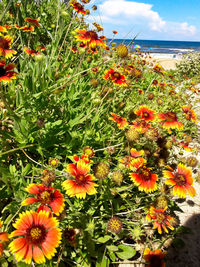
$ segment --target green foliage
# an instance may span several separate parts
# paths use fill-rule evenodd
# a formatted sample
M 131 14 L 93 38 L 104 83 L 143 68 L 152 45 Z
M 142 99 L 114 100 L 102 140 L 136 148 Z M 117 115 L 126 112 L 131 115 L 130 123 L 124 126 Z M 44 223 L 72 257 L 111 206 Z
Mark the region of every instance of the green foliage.
M 196 124 L 183 113 L 182 106 L 188 104 L 188 97 L 185 93 L 185 85 L 177 92 L 175 88 L 179 85 L 179 80 L 170 73 L 156 70 L 148 63 L 148 59 L 137 53 L 125 55 L 121 59 L 114 50 L 108 51 L 101 47 L 97 48 L 97 54 L 90 51 L 91 47 L 81 48 L 82 43 L 78 40 L 76 29 L 92 29 L 81 16 L 74 11 L 68 1 L 52 0 L 35 1 L 27 0 L 23 1 L 1 1 L 0 5 L 2 26 L 6 24 L 13 26 L 7 32 L 15 39 L 10 47 L 18 53 L 5 62 L 17 64 L 14 70 L 17 74 L 17 78 L 8 83 L 1 81 L 0 96 L 0 159 L 0 202 L 1 218 L 4 222 L 2 230 L 11 233 L 14 229 L 13 224 L 21 213 L 31 209 L 36 211 L 41 201 L 45 206 L 49 205 L 39 196 L 37 202 L 27 207 L 21 205 L 22 201 L 30 196 L 26 189 L 29 184 L 41 184 L 59 190 L 64 195 L 65 205 L 64 211 L 57 216 L 62 234 L 62 240 L 53 259 L 37 266 L 93 266 L 102 267 L 110 266 L 112 262 L 142 257 L 141 241 L 151 249 L 154 242 L 162 244 L 162 235 L 158 235 L 155 229 L 152 234 L 148 232 L 154 221 L 147 223 L 146 216 L 150 206 L 155 205 L 157 198 L 166 194 L 169 199 L 166 215 L 175 216 L 174 212 L 180 209 L 172 197 L 170 188 L 164 188 L 163 170 L 167 164 L 176 168 L 180 161 L 176 151 L 191 144 L 185 140 L 189 135 L 193 140 L 197 135 Z M 67 170 L 68 164 L 72 162 L 77 166 L 73 155 L 83 156 L 88 147 L 94 154 L 87 164 L 91 167 L 89 174 L 94 176 L 96 163 L 105 162 L 110 174 L 101 179 L 94 178 L 97 194 L 87 194 L 85 198 L 70 197 L 61 184 L 72 177 Z M 158 188 L 148 192 L 142 191 L 130 178 L 130 174 L 140 172 L 133 162 L 137 161 L 131 153 L 131 148 L 141 152 L 148 170 L 158 176 Z M 171 112 L 176 114 L 178 122 L 183 124 L 183 129 L 164 129 L 158 120 L 147 121 L 135 112 L 144 104 L 156 114 Z M 23 260 L 17 263 L 15 257 L 4 243 L 4 256 L 0 261 L 1 266 L 27 266 Z M 17 28 L 30 24 L 23 20 L 30 17 L 38 20 L 40 27 L 35 27 L 34 31 L 24 31 Z M 114 78 L 106 79 L 104 72 L 115 69 L 115 75 L 124 77 L 126 81 L 125 86 L 119 86 Z M 129 141 L 126 130 L 137 128 L 137 123 L 141 123 L 135 139 Z M 122 127 L 112 120 L 111 112 L 120 116 L 119 122 L 124 119 L 127 123 L 126 127 Z M 120 182 L 116 183 L 111 174 L 120 170 L 121 174 Z M 109 220 L 117 216 L 123 227 L 115 223 L 109 227 Z M 50 163 L 50 159 L 58 159 L 59 164 L 55 166 Z M 27 54 L 23 48 L 33 49 L 32 54 Z M 138 234 L 133 237 L 133 229 L 139 229 Z M 177 233 L 186 229 L 177 227 Z M 176 246 L 180 246 L 179 241 L 175 241 Z M 174 236 L 170 230 L 168 236 Z M 46 47 L 42 52 L 39 47 Z M 77 48 L 77 52 L 73 52 L 73 48 Z

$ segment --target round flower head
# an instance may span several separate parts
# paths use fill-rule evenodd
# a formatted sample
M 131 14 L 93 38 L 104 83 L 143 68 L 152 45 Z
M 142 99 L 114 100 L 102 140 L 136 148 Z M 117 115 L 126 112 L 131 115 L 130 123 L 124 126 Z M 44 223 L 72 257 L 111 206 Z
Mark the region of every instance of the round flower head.
M 145 160 L 142 158 L 138 158 L 132 162 L 133 167 L 137 168 L 136 169 L 136 172 L 132 173 L 130 173 L 130 177 L 136 186 L 138 186 L 139 191 L 144 191 L 147 193 L 155 191 L 157 189 L 157 185 L 156 182 L 158 179 L 158 178 L 157 174 L 155 174 L 151 173 L 150 168 L 147 168 L 144 164 Z
M 194 111 L 195 110 L 190 109 L 188 106 L 183 106 L 182 108 L 184 116 L 185 115 L 187 120 L 191 120 L 192 122 L 197 123 L 197 117 Z
M 111 113 L 112 117 L 109 117 L 109 119 L 114 121 L 116 122 L 118 127 L 120 128 L 118 129 L 123 129 L 127 126 L 128 126 L 129 123 L 128 123 L 127 119 L 120 116 L 114 113 Z
M 71 3 L 71 7 L 72 5 L 74 9 L 78 14 L 82 14 L 85 15 L 86 13 L 85 8 L 84 10 L 84 6 L 79 3 L 75 1 Z
M 142 119 L 136 119 L 136 120 L 132 122 L 131 127 L 136 130 L 142 134 L 143 134 L 148 131 L 149 127 L 150 129 L 150 124 L 144 120 Z
M 20 214 L 19 217 L 13 225 L 17 229 L 10 234 L 10 238 L 18 237 L 12 241 L 9 245 L 10 251 L 15 254 L 15 257 L 18 262 L 24 259 L 25 263 L 31 264 L 32 259 L 38 264 L 45 263 L 46 259 L 45 258 L 51 259 L 55 255 L 56 251 L 55 247 L 58 247 L 61 241 L 61 231 L 58 227 L 58 221 L 54 217 L 50 217 L 48 212 L 44 211 L 40 211 L 39 213 L 32 211 L 27 211 Z
M 122 221 L 117 217 L 115 216 L 111 218 L 108 222 L 108 227 L 107 225 L 108 230 L 117 234 L 121 232 L 123 224 L 122 225 Z
M 139 109 L 134 112 L 139 116 L 140 116 L 140 119 L 142 119 L 146 121 L 154 121 L 155 119 L 155 111 L 150 109 L 144 105 L 141 105 Z
M 93 148 L 92 148 L 88 146 L 87 146 L 83 148 L 83 154 L 87 156 L 89 157 L 87 158 L 91 158 L 94 157 L 95 154 Z
M 12 82 L 13 79 L 17 79 L 16 78 L 17 73 L 10 70 L 12 70 L 17 66 L 13 63 L 11 63 L 7 65 L 6 64 L 4 60 L 1 60 L 0 63 L 0 82 L 9 83 L 7 82 Z
M 59 215 L 64 209 L 64 198 L 63 196 L 58 189 L 54 189 L 53 187 L 45 186 L 41 184 L 37 185 L 38 184 L 30 184 L 26 189 L 27 192 L 36 196 L 36 198 L 32 197 L 26 199 L 20 204 L 23 206 L 29 205 L 36 202 L 39 202 L 40 204 L 38 211 L 43 210 L 49 211 L 51 214 L 51 210 L 57 215 Z
M 39 20 L 39 19 L 26 18 L 23 20 L 29 23 L 29 24 L 35 27 L 40 27 Z
M 76 196 L 78 198 L 86 198 L 86 194 L 92 195 L 98 192 L 96 191 L 95 187 L 98 185 L 97 184 L 93 182 L 95 178 L 92 174 L 89 174 L 90 170 L 90 166 L 83 160 L 79 160 L 76 164 L 68 164 L 67 167 L 66 171 L 71 175 L 72 179 L 69 179 L 63 182 L 62 185 L 66 192 L 70 197 Z
M 173 187 L 173 195 L 176 195 L 182 198 L 185 198 L 187 193 L 192 197 L 194 197 L 196 193 L 196 192 L 193 186 L 191 185 L 193 184 L 192 171 L 186 167 L 187 166 L 180 163 L 178 166 L 178 170 L 176 171 L 175 171 L 170 167 L 169 166 L 167 167 L 171 170 L 170 171 L 166 170 L 163 171 L 163 176 L 169 179 L 165 181 L 165 184 L 174 186 Z
M 150 221 L 152 220 L 153 222 L 153 229 L 157 229 L 159 234 L 162 234 L 162 228 L 167 234 L 168 232 L 168 231 L 167 227 L 172 230 L 174 230 L 174 228 L 172 225 L 174 221 L 174 218 L 167 215 L 166 212 L 167 207 L 166 207 L 163 209 L 156 209 L 155 207 L 151 206 L 146 217 L 147 220 Z
M 0 56 L 2 56 L 6 58 L 11 58 L 14 54 L 18 53 L 17 52 L 11 49 L 10 48 L 11 45 L 13 41 L 13 38 L 11 36 L 7 35 L 5 36 L 0 36 Z
M 148 248 L 147 247 L 144 251 L 143 257 L 147 263 L 145 264 L 149 264 L 144 266 L 149 267 L 165 267 L 165 262 L 163 260 L 164 256 L 165 258 L 166 253 L 164 253 L 159 249 L 154 250 L 156 251 L 152 251 Z
M 24 52 L 29 55 L 34 56 L 40 54 L 40 53 L 35 51 L 34 49 L 30 49 L 26 47 L 24 47 Z
M 119 72 L 115 71 L 112 69 L 105 71 L 104 79 L 108 80 L 108 79 L 112 81 L 113 83 L 113 84 L 121 86 L 127 86 L 126 80 L 124 75 L 120 74 Z
M 166 113 L 158 113 L 157 116 L 158 114 L 158 119 L 162 122 L 161 125 L 164 128 L 168 130 L 172 129 L 176 129 L 180 130 L 183 129 L 183 123 L 182 123 L 177 120 L 177 116 L 176 113 L 172 112 L 168 112 Z
M 53 158 L 49 159 L 49 165 L 56 168 L 58 166 L 59 162 L 60 161 L 56 158 Z
M 95 177 L 101 180 L 102 179 L 106 178 L 108 176 L 110 169 L 108 164 L 104 162 L 100 162 L 96 164 L 94 168 L 94 173 Z
M 81 29 L 76 29 L 76 31 L 78 34 L 79 35 L 75 36 L 76 39 L 81 42 L 86 43 L 88 44 L 89 48 L 95 48 L 96 46 L 100 46 L 104 48 L 106 47 L 106 45 L 101 38 L 100 39 L 95 31 L 88 31 L 84 29 L 80 30 Z

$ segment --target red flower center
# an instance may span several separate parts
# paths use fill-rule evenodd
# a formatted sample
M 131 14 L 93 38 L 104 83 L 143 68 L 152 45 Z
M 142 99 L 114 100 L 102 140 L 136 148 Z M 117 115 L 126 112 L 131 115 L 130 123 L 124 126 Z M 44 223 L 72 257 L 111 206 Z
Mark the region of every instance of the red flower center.
M 165 115 L 166 120 L 169 122 L 176 121 L 177 119 L 177 117 L 175 113 L 173 112 L 167 112 Z
M 74 9 L 75 8 L 80 11 L 84 10 L 83 6 L 79 3 L 75 3 L 74 5 Z
M 145 118 L 149 118 L 150 114 L 147 112 L 143 112 L 143 117 Z
M 177 185 L 185 185 L 186 181 L 186 179 L 184 175 L 182 174 L 177 173 L 174 178 L 174 180 L 175 180 Z
M 0 77 L 7 75 L 6 74 L 6 70 L 2 67 L 0 67 Z
M 144 180 L 150 180 L 151 178 L 151 173 L 149 169 L 145 166 L 141 167 L 140 167 L 137 172 L 139 173 L 140 177 Z
M 86 35 L 87 38 L 90 38 L 90 40 L 98 40 L 98 36 L 96 32 L 92 31 L 87 31 L 85 35 Z
M 111 75 L 115 78 L 118 79 L 120 79 L 121 76 L 119 72 L 115 72 Z
M 2 38 L 0 38 L 0 48 L 7 49 L 9 49 L 9 45 L 8 41 Z
M 47 191 L 43 191 L 40 195 L 40 201 L 44 204 L 50 203 L 49 202 L 51 198 L 51 193 Z
M 162 261 L 158 255 L 152 255 L 150 259 L 150 265 L 148 266 L 153 267 L 161 267 L 162 265 Z
M 79 174 L 78 176 L 77 174 L 76 180 L 76 184 L 79 185 L 84 185 L 86 183 L 86 179 L 87 180 L 85 175 Z
M 37 225 L 32 227 L 27 230 L 27 237 L 30 242 L 36 245 L 40 244 L 45 240 L 46 236 L 46 231 L 44 226 L 42 225 Z
M 160 223 L 162 223 L 165 219 L 165 214 L 160 212 L 156 215 L 157 222 L 158 221 Z

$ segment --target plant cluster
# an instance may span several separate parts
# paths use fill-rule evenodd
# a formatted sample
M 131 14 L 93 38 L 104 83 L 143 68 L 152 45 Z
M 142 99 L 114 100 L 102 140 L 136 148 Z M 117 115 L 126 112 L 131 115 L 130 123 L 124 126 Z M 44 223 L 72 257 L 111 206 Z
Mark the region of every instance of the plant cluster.
M 200 75 L 200 53 L 198 52 L 192 52 L 194 53 L 189 53 L 184 55 L 180 62 L 177 66 L 177 74 L 180 75 L 184 75 L 188 77 L 191 77 L 196 75 Z
M 1 15 L 0 38 L 0 135 L 1 140 L 0 149 L 1 162 L 0 167 L 1 230 L 0 235 L 0 266 L 84 266 L 107 266 L 127 259 L 145 263 L 149 266 L 164 266 L 166 250 L 170 243 L 184 228 L 180 226 L 175 212 L 180 209 L 175 200 L 189 195 L 193 197 L 196 193 L 193 183 L 198 161 L 193 155 L 198 152 L 198 148 L 194 143 L 197 133 L 197 117 L 183 86 L 177 91 L 180 81 L 157 64 L 152 65 L 148 62 L 149 58 L 144 56 L 138 51 L 130 53 L 129 48 L 123 44 L 118 46 L 108 41 L 102 33 L 103 27 L 95 22 L 88 24 L 87 19 L 90 13 L 96 11 L 97 7 L 89 5 L 89 0 L 73 1 L 48 0 L 38 1 L 27 0 L 23 1 L 4 1 L 0 3 Z M 191 152 L 191 156 L 186 159 L 179 156 L 185 150 Z M 191 89 L 195 85 L 187 81 L 186 87 Z M 118 33 L 113 29 L 113 38 Z M 191 90 L 192 95 L 199 92 Z

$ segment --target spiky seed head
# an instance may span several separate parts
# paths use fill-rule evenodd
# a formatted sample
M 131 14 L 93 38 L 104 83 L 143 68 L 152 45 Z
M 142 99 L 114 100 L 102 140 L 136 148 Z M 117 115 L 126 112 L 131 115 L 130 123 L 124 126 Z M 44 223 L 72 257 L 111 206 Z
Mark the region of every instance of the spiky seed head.
M 168 207 L 168 199 L 163 195 L 162 195 L 158 197 L 155 202 L 155 207 L 158 209 L 165 209 L 163 208 Z
M 154 98 L 154 94 L 153 93 L 149 93 L 148 96 L 148 97 L 149 100 L 153 100 Z
M 42 184 L 45 186 L 50 186 L 51 183 L 55 180 L 56 176 L 54 171 L 44 170 L 42 174 L 41 181 L 42 179 Z
M 151 129 L 149 129 L 149 130 L 145 132 L 145 137 L 150 140 L 155 141 L 158 139 L 159 135 L 158 131 L 156 130 L 158 129 L 153 128 Z
M 114 181 L 117 185 L 121 185 L 122 182 L 124 177 L 123 176 L 122 172 L 119 170 L 116 171 L 112 173 L 112 177 L 113 183 Z
M 128 49 L 126 45 L 122 44 L 121 44 L 117 46 L 116 51 L 118 56 L 122 58 L 124 58 L 128 56 Z
M 97 87 L 99 83 L 97 79 L 93 78 L 90 80 L 90 84 L 95 88 Z
M 107 177 L 109 173 L 110 169 L 108 164 L 104 162 L 100 162 L 94 166 L 94 173 L 95 177 L 101 180 Z
M 194 168 L 195 167 L 197 166 L 198 162 L 197 158 L 192 156 L 190 157 L 188 157 L 187 160 L 187 165 Z
M 126 137 L 129 142 L 131 142 L 138 141 L 140 136 L 138 131 L 133 128 L 131 128 L 127 130 L 126 133 Z
M 108 222 L 107 229 L 111 231 L 112 232 L 116 233 L 117 234 L 121 232 L 123 224 L 122 225 L 122 221 L 117 217 L 115 216 L 111 218 Z

